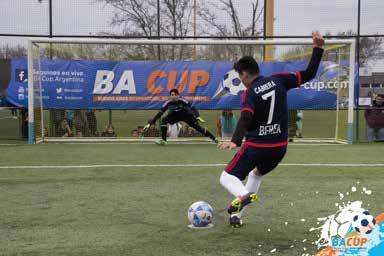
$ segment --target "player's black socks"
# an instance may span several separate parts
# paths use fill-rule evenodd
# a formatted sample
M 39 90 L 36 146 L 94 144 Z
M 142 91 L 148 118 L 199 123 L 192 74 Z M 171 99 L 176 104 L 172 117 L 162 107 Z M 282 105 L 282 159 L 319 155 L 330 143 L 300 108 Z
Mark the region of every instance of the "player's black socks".
M 201 127 L 199 124 L 194 124 L 194 125 L 190 127 L 192 127 L 199 132 L 205 136 L 210 138 L 213 141 L 215 141 L 216 137 L 206 128 Z
M 204 135 L 208 137 L 213 141 L 215 141 L 216 138 L 209 130 L 205 129 L 205 134 Z
M 166 125 L 161 125 L 161 136 L 164 141 L 168 140 L 167 139 L 167 125 L 165 124 Z

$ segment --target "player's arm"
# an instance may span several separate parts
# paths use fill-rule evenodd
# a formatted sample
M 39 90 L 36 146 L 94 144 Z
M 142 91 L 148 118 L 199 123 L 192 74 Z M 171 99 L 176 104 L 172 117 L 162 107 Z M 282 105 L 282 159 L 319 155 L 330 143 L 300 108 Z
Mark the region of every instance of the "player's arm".
M 231 141 L 232 145 L 241 146 L 242 142 L 243 139 L 249 127 L 251 126 L 254 113 L 255 105 L 255 100 L 256 96 L 254 90 L 249 88 L 244 92 L 244 93 L 242 97 L 242 105 L 241 114 L 238 122 L 236 126 L 235 131 L 232 137 Z
M 242 111 L 241 114 L 240 118 L 236 126 L 236 128 L 231 140 L 232 143 L 236 144 L 237 147 L 241 146 L 243 138 L 244 138 L 246 132 L 251 125 L 252 121 L 253 113 L 249 111 Z
M 196 118 L 200 116 L 199 112 L 198 111 L 192 104 L 192 103 L 184 99 L 182 99 L 183 103 L 187 109 L 190 109 L 193 114 Z
M 169 104 L 170 101 L 166 101 L 168 102 L 165 102 L 160 110 L 148 123 L 151 125 L 155 124 L 156 122 L 163 114 L 168 108 Z
M 191 103 L 184 99 L 182 99 L 184 104 L 185 104 L 188 109 L 190 109 L 190 110 L 196 119 L 201 122 L 205 122 L 204 119 L 201 118 L 200 115 L 199 111 L 194 107 Z
M 298 82 L 299 85 L 303 84 L 311 80 L 315 77 L 320 64 L 321 59 L 323 54 L 324 49 L 323 51 L 324 40 L 320 33 L 316 31 L 312 33 L 313 43 L 313 49 L 311 58 L 306 70 L 300 71 Z
M 241 146 L 243 138 L 244 138 L 246 132 L 251 125 L 253 116 L 253 112 L 252 110 L 251 112 L 249 108 L 243 108 L 241 112 L 241 115 L 238 123 L 237 123 L 235 131 L 232 137 L 231 141 L 225 141 L 219 144 L 218 147 L 220 149 L 228 149 L 230 150 L 235 148 Z
M 236 146 L 241 146 L 242 142 L 243 139 L 249 127 L 251 126 L 255 108 L 255 100 L 257 96 L 256 95 L 253 89 L 249 88 L 243 93 L 242 98 L 242 105 L 241 114 L 234 133 L 231 140 L 232 143 L 236 144 Z
M 313 49 L 311 58 L 307 67 L 305 70 L 293 72 L 289 73 L 290 72 L 276 73 L 272 76 L 276 76 L 283 80 L 285 85 L 288 90 L 294 88 L 296 88 L 305 83 L 313 79 L 316 75 L 323 54 L 323 50 L 324 40 L 319 32 L 312 33 L 313 41 Z

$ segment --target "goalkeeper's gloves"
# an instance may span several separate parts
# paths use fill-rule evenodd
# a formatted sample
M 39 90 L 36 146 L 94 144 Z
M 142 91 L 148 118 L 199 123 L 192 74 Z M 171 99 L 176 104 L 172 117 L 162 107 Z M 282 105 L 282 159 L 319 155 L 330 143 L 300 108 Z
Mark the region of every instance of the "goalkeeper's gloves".
M 149 123 L 145 125 L 143 129 L 143 131 L 147 131 L 151 125 L 151 123 L 150 125 Z
M 200 116 L 196 118 L 197 120 L 203 123 L 205 122 L 204 118 L 203 120 Z

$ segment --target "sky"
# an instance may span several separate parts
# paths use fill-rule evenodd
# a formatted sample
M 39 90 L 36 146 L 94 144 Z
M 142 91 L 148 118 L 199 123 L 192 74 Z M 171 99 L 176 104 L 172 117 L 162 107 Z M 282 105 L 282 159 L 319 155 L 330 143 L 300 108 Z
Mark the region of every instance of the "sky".
M 348 30 L 357 31 L 357 0 L 275 0 L 275 15 L 274 31 L 275 35 L 291 36 L 296 35 L 308 35 L 314 30 L 318 30 L 322 33 L 329 32 L 335 34 L 339 32 Z M 53 0 L 53 22 L 54 34 L 89 35 L 93 35 L 102 32 L 118 32 L 118 28 L 111 28 L 109 24 L 110 20 L 113 15 L 113 9 L 95 0 Z M 41 4 L 36 0 L 0 0 L 0 33 L 49 34 L 48 0 L 42 0 Z M 362 0 L 361 29 L 361 34 L 384 34 L 384 0 Z M 251 2 L 256 0 L 233 0 L 239 11 L 239 16 L 242 23 L 246 24 L 250 19 Z M 20 39 L 14 39 L 2 38 L 3 43 L 20 42 Z M 259 0 L 262 5 L 264 0 Z M 224 18 L 222 22 L 228 22 Z

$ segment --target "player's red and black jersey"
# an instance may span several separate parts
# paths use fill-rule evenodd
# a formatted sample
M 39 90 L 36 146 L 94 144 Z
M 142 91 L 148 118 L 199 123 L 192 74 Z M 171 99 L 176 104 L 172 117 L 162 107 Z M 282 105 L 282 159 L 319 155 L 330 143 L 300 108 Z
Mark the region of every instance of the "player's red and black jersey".
M 288 137 L 288 118 L 287 95 L 287 90 L 298 87 L 301 83 L 301 77 L 300 72 L 295 72 L 291 73 L 278 73 L 268 77 L 258 76 L 243 94 L 242 99 L 242 111 L 250 112 L 252 115 L 252 121 L 245 134 L 246 143 L 250 144 L 255 143 L 262 147 L 264 144 L 267 148 L 271 144 L 277 144 L 281 143 L 281 146 L 286 145 Z
M 311 59 L 307 66 L 306 70 L 288 73 L 277 73 L 268 77 L 258 76 L 247 89 L 243 94 L 242 101 L 242 113 L 231 141 L 238 146 L 240 146 L 245 136 L 248 146 L 261 147 L 275 147 L 287 145 L 288 133 L 288 118 L 287 95 L 287 91 L 300 85 L 314 78 L 317 72 L 323 52 L 322 48 L 314 47 Z

